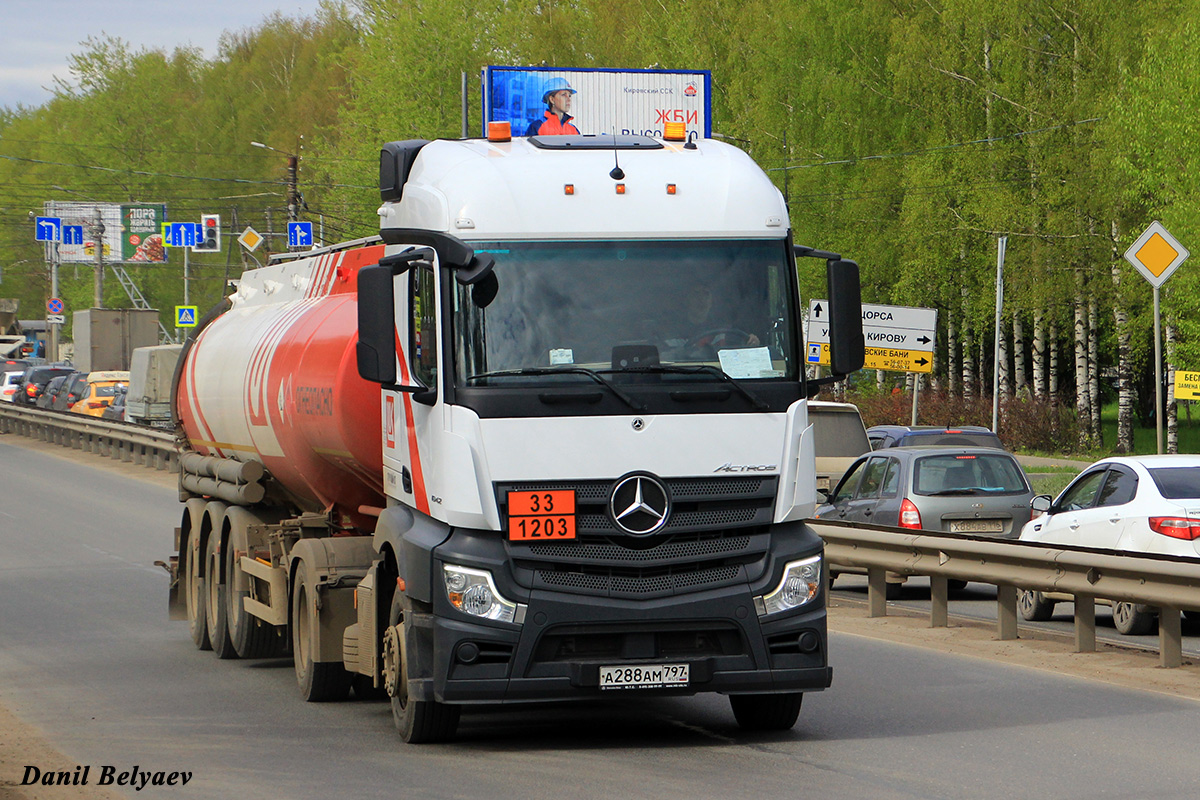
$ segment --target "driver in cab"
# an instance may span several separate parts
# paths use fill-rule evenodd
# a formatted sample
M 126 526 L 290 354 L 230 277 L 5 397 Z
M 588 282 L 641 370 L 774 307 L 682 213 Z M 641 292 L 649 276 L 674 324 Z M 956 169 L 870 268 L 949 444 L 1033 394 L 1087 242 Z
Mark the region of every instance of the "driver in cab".
M 697 284 L 687 290 L 684 296 L 683 314 L 676 321 L 675 329 L 662 339 L 671 350 L 690 358 L 714 359 L 718 351 L 726 349 L 757 346 L 761 342 L 755 334 L 746 332 L 734 326 L 727 320 L 713 320 L 713 293 L 707 285 Z

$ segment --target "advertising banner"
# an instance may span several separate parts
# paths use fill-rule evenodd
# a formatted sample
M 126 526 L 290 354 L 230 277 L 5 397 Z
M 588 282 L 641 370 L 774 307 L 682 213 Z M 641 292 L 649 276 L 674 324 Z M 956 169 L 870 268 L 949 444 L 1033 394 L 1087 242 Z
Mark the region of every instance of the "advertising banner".
M 711 72 L 705 71 L 623 70 L 588 70 L 487 66 L 482 75 L 484 132 L 488 121 L 509 121 L 513 136 L 554 133 L 607 134 L 640 134 L 661 137 L 665 122 L 683 122 L 688 133 L 707 138 L 711 136 Z
M 68 243 L 67 237 L 58 245 L 59 263 L 94 263 L 96 240 L 94 229 L 98 210 L 105 229 L 103 236 L 103 259 L 107 262 L 148 263 L 166 263 L 167 258 L 161 235 L 161 225 L 167 218 L 164 204 L 122 204 L 49 201 L 45 205 L 46 215 L 61 218 L 64 231 L 70 226 L 82 227 L 82 241 L 77 243 Z

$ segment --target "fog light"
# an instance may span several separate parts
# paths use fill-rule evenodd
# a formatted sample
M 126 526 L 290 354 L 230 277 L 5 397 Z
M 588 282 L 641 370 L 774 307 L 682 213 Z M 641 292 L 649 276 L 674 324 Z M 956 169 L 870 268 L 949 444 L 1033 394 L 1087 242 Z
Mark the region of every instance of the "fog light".
M 822 556 L 815 556 L 804 560 L 787 563 L 780 584 L 769 594 L 754 598 L 759 616 L 763 616 L 790 610 L 804 606 L 814 600 L 820 591 Z
M 512 602 L 501 595 L 496 588 L 491 574 L 486 571 L 451 565 L 443 564 L 444 583 L 448 598 L 453 606 L 460 612 L 479 618 L 518 624 L 523 623 L 526 606 Z

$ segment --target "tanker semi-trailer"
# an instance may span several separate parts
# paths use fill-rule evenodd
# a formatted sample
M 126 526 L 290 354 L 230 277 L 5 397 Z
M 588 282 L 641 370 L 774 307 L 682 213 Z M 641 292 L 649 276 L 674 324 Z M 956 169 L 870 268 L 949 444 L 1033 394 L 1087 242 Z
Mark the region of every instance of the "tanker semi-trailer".
M 179 491 L 184 507 L 172 564 L 171 609 L 188 620 L 194 644 L 227 659 L 292 654 L 301 695 L 311 702 L 385 693 L 406 742 L 450 739 L 464 705 L 647 694 L 725 693 L 744 729 L 786 729 L 797 720 L 803 694 L 830 686 L 822 545 L 804 521 L 815 509 L 813 432 L 805 408 L 818 383 L 805 377 L 796 255 L 826 259 L 833 373 L 861 368 L 863 352 L 857 266 L 835 254 L 793 246 L 782 195 L 745 153 L 722 143 L 627 136 L 390 142 L 380 153 L 381 235 L 311 252 L 281 255 L 242 276 L 237 291 L 204 319 L 179 358 L 172 409 L 184 442 Z

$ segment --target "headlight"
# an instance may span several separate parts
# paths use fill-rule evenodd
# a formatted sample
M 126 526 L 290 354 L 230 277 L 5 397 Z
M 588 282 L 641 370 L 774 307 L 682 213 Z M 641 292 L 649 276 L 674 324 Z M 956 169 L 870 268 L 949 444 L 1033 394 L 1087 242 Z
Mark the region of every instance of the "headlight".
M 523 624 L 526 606 L 515 603 L 505 598 L 499 593 L 489 572 L 454 565 L 444 564 L 442 568 L 447 595 L 452 605 L 460 612 L 480 618 L 518 624 Z
M 754 598 L 759 616 L 763 616 L 793 609 L 806 605 L 814 599 L 820 590 L 822 556 L 815 556 L 801 561 L 790 562 L 786 565 L 781 582 L 771 593 Z

